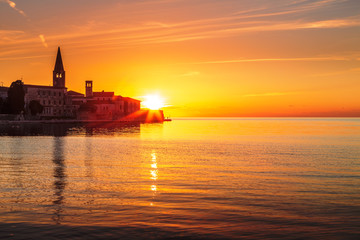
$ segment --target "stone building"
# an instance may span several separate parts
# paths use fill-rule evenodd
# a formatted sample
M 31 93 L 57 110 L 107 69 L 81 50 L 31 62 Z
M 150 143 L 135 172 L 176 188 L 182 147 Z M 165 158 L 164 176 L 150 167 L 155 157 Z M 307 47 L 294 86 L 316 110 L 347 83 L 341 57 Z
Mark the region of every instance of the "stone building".
M 8 92 L 8 89 L 10 88 L 1 86 L 0 89 L 0 99 L 1 99 L 0 101 L 5 101 L 8 95 L 7 96 Z
M 32 85 L 24 84 L 25 96 L 25 109 L 28 110 L 30 102 L 33 100 L 38 101 L 43 107 L 43 112 L 39 115 L 42 117 L 71 117 L 73 113 L 71 99 L 67 95 L 67 90 L 66 88 L 47 86 L 36 85 Z
M 63 65 L 60 49 L 59 46 L 57 53 L 56 61 L 53 72 L 53 86 L 33 85 L 28 84 L 24 84 L 25 96 L 25 108 L 26 112 L 29 112 L 29 105 L 31 101 L 38 101 L 43 107 L 43 111 L 39 115 L 40 117 L 45 118 L 55 118 L 72 117 L 74 113 L 71 99 L 67 93 L 67 89 L 65 86 L 65 71 Z
M 33 100 L 37 102 L 43 107 L 43 111 L 37 115 L 39 118 L 48 119 L 72 118 L 83 119 L 94 119 L 111 120 L 120 119 L 140 110 L 140 101 L 132 98 L 117 96 L 112 92 L 107 92 L 103 91 L 99 92 L 93 92 L 93 81 L 86 81 L 85 86 L 85 95 L 74 91 L 67 91 L 65 79 L 65 73 L 60 48 L 58 47 L 57 55 L 53 72 L 53 82 L 52 86 L 35 85 L 27 84 L 23 85 L 25 94 L 24 98 L 25 106 L 25 113 L 30 114 L 30 104 Z M 0 87 L 0 95 L 1 101 L 5 101 L 9 87 Z
M 140 101 L 132 98 L 117 96 L 112 92 L 107 92 L 103 91 L 99 92 L 93 92 L 93 82 L 89 80 L 85 82 L 85 91 L 86 95 L 84 96 L 80 93 L 75 92 L 71 91 L 72 99 L 72 103 L 78 111 L 78 118 L 83 119 L 99 119 L 113 120 L 120 119 L 127 116 L 140 110 Z

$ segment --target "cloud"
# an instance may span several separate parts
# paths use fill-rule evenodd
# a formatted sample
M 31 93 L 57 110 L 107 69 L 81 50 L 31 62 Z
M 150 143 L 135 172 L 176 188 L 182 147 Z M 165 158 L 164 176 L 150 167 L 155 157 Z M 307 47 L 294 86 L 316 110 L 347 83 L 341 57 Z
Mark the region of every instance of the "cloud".
M 43 45 L 43 46 L 47 48 L 48 47 L 48 43 L 47 45 L 45 38 L 43 34 L 40 34 L 39 37 Z
M 244 97 L 266 97 L 279 96 L 288 95 L 297 94 L 297 92 L 268 92 L 270 93 L 266 93 L 252 94 L 248 94 L 242 96 Z
M 190 72 L 189 72 L 179 75 L 179 77 L 190 77 L 200 75 L 200 72 L 194 71 Z
M 356 72 L 360 72 L 360 68 L 353 68 L 349 69 L 341 71 L 330 72 L 315 74 L 310 75 L 310 77 L 324 77 L 340 75 Z
M 46 35 L 46 43 L 43 35 L 40 31 L 34 35 L 24 35 L 20 38 L 8 40 L 5 38 L 0 38 L 0 44 L 9 48 L 18 48 L 20 44 L 27 47 L 37 44 L 40 38 L 45 47 L 47 43 L 49 43 L 60 40 L 70 45 L 77 45 L 81 48 L 88 49 L 92 48 L 109 50 L 141 45 L 145 45 L 178 42 L 182 42 L 206 39 L 226 38 L 254 32 L 277 31 L 301 31 L 304 29 L 321 29 L 355 27 L 360 26 L 360 15 L 343 17 L 322 14 L 316 15 L 317 11 L 322 11 L 324 7 L 339 7 L 334 4 L 341 4 L 345 0 L 329 0 L 315 1 L 296 0 L 292 1 L 283 1 L 289 4 L 269 4 L 268 6 L 233 12 L 211 18 L 199 18 L 191 20 L 169 22 L 160 18 L 156 18 L 152 15 L 147 18 L 131 25 L 122 25 L 118 27 L 114 24 L 108 26 L 103 21 L 100 25 L 99 22 L 89 21 L 72 29 L 64 34 L 50 35 Z M 338 59 L 310 58 L 298 59 L 244 59 L 236 60 L 207 62 L 212 63 L 276 61 L 317 61 L 340 60 Z M 126 2 L 126 4 L 149 3 L 158 3 L 173 2 L 169 0 L 157 0 L 153 1 L 146 1 Z M 0 0 L 8 3 L 11 7 L 10 2 L 16 8 L 14 1 L 6 0 Z M 300 13 L 305 15 L 294 15 L 294 13 Z
M 166 28 L 171 27 L 171 25 L 160 22 L 151 21 L 149 22 L 144 23 L 145 26 L 149 26 L 162 27 Z
M 179 63 L 180 65 L 191 64 L 199 65 L 202 64 L 218 64 L 237 63 L 241 63 L 262 62 L 269 62 L 290 61 L 345 61 L 350 60 L 344 57 L 336 56 L 332 56 L 328 57 L 315 57 L 295 58 L 266 58 L 260 59 L 262 58 L 256 59 L 247 59 L 243 58 L 243 59 L 228 60 L 208 61 L 197 62 Z
M 16 3 L 10 0 L 5 0 L 6 3 L 8 3 L 8 5 L 19 13 L 25 17 L 26 17 L 26 13 L 25 15 L 24 11 L 21 10 L 16 7 Z
M 360 26 L 360 15 L 349 19 L 337 19 L 318 21 L 284 21 L 278 22 L 256 21 L 230 22 L 224 19 L 216 19 L 200 21 L 182 22 L 169 24 L 160 22 L 149 22 L 142 26 L 118 29 L 113 29 L 97 31 L 93 30 L 85 33 L 74 32 L 66 35 L 50 36 L 55 39 L 63 38 L 72 39 L 81 38 L 87 36 L 92 36 L 95 38 L 89 38 L 88 43 L 95 42 L 101 38 L 101 42 L 109 45 L 113 44 L 122 46 L 131 45 L 157 44 L 162 43 L 180 42 L 203 39 L 220 38 L 235 36 L 242 33 L 272 31 L 285 31 L 290 30 L 313 29 L 340 28 Z
M 1 30 L 0 28 L 0 39 L 9 39 L 11 37 L 18 36 L 24 34 L 24 31 L 16 30 Z
M 43 58 L 47 58 L 52 56 L 54 55 L 33 55 L 31 56 L 27 56 L 11 57 L 0 57 L 0 61 L 18 60 L 25 59 Z
M 358 19 L 336 19 L 334 20 L 329 20 L 313 22 L 302 24 L 297 27 L 299 28 L 339 28 L 343 27 L 360 26 L 360 20 Z

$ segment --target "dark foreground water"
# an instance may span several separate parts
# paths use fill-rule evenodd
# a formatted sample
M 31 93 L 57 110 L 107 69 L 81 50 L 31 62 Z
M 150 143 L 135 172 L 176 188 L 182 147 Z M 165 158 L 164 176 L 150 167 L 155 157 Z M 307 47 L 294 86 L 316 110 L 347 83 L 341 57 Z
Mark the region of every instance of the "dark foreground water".
M 305 239 L 360 239 L 360 119 L 180 119 L 162 124 L 149 124 L 106 126 L 75 126 L 53 125 L 0 126 L 0 239 L 6 239 L 255 239 Z

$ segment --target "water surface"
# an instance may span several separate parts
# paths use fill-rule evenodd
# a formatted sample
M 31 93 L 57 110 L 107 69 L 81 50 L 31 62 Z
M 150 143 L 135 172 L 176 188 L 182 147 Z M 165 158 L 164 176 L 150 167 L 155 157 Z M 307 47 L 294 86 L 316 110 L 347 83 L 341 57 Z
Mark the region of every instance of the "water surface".
M 360 119 L 260 119 L 242 118 L 238 119 L 179 119 L 161 124 L 144 124 L 109 126 L 72 126 L 60 125 L 0 126 L 0 187 L 0 237 L 15 239 L 38 238 L 135 239 L 160 238 L 227 239 L 281 238 L 292 239 L 357 239 L 360 234 Z

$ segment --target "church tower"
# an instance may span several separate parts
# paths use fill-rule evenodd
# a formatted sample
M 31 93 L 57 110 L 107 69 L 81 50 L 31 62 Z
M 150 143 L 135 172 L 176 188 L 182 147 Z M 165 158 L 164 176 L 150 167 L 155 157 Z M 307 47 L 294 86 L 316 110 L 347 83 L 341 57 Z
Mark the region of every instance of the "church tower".
M 85 93 L 86 95 L 84 96 L 89 97 L 93 97 L 93 81 L 89 80 L 87 80 L 85 84 L 85 91 L 86 89 Z
M 58 47 L 58 50 L 55 65 L 53 73 L 53 87 L 56 87 L 65 88 L 65 73 L 62 60 L 60 49 L 60 47 Z

